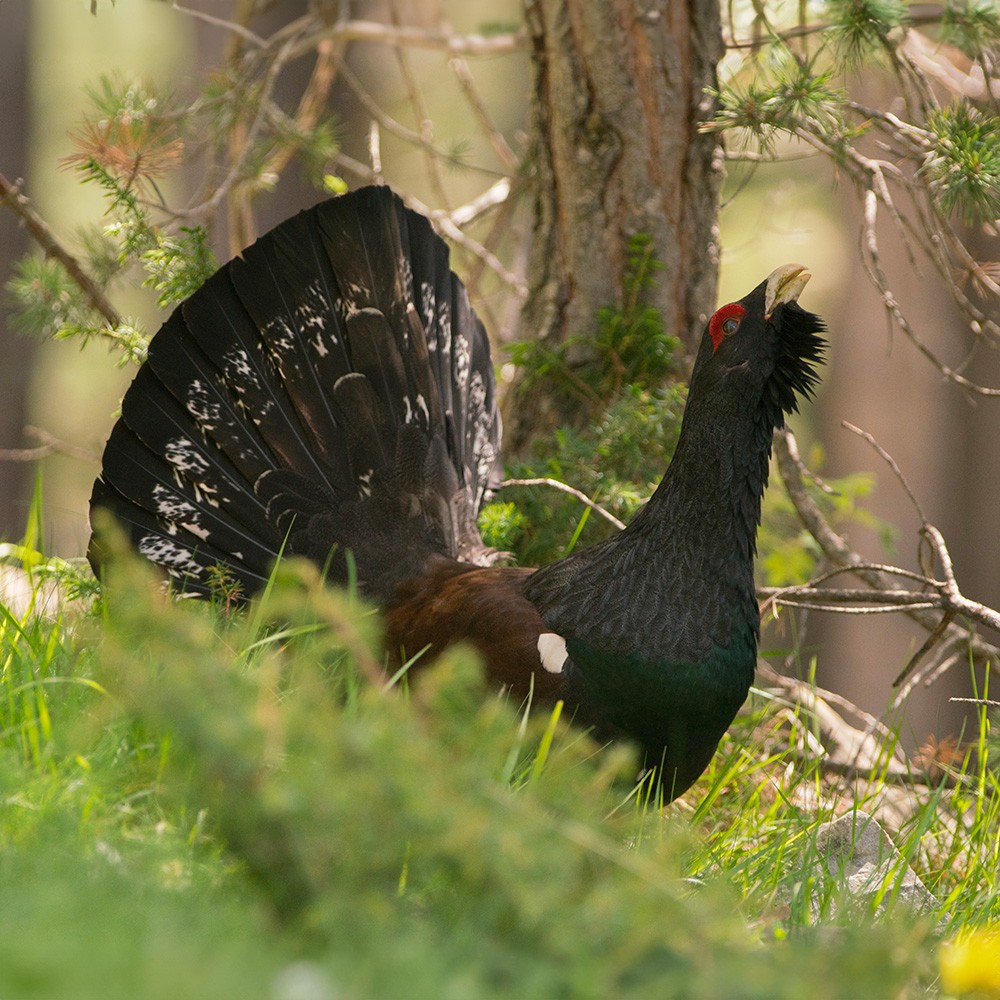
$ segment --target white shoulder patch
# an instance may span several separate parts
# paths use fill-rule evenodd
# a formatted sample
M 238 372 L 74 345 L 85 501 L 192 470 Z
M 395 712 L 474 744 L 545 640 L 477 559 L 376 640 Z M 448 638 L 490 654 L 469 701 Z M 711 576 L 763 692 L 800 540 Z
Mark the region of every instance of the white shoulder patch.
M 559 675 L 562 671 L 568 656 L 565 639 L 556 633 L 546 632 L 539 635 L 537 642 L 537 646 L 542 667 L 548 672 Z

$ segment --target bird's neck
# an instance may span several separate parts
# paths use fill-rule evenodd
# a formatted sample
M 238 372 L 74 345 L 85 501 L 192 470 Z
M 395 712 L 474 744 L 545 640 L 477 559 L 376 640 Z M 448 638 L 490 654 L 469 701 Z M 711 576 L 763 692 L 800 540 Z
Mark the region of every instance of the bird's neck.
M 548 626 L 559 634 L 585 643 L 597 652 L 620 651 L 660 670 L 666 664 L 714 662 L 716 648 L 728 648 L 736 635 L 753 645 L 760 627 L 753 581 L 753 556 L 774 423 L 737 414 L 716 434 L 720 421 L 690 401 L 674 459 L 651 499 L 623 532 L 588 550 L 540 570 L 527 584 L 525 594 L 539 607 Z M 734 683 L 744 684 L 746 664 L 741 664 Z
M 744 582 L 751 581 L 756 532 L 760 519 L 762 497 L 767 478 L 774 422 L 757 413 L 751 416 L 740 415 L 720 429 L 716 421 L 686 419 L 672 463 L 647 505 L 627 529 L 646 540 L 651 546 L 664 550 L 672 560 L 687 553 L 693 561 L 692 571 L 718 572 L 720 568 L 743 569 Z M 684 525 L 684 533 L 673 530 L 678 523 Z
M 603 545 L 577 578 L 572 608 L 562 598 L 550 624 L 563 625 L 599 650 L 624 648 L 651 664 L 713 662 L 714 650 L 730 646 L 734 635 L 757 637 L 759 620 L 753 577 L 755 538 L 767 472 L 773 423 L 757 412 L 753 418 L 736 413 L 721 429 L 712 414 L 698 413 L 689 405 L 674 459 L 650 501 L 621 534 Z M 740 671 L 737 680 L 741 685 L 746 678 Z

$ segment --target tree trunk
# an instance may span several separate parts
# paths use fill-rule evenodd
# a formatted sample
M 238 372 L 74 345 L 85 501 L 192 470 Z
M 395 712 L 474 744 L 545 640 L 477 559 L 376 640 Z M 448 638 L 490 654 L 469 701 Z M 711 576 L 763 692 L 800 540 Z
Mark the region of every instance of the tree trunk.
M 11 180 L 26 174 L 27 144 L 27 63 L 30 4 L 5 5 L 2 16 L 3 30 L 0 34 L 0 74 L 5 106 L 0 129 L 0 148 L 3 152 L 3 170 Z M 24 440 L 23 429 L 27 420 L 28 388 L 38 342 L 13 330 L 9 319 L 10 305 L 0 299 L 0 411 L 0 448 L 22 448 L 35 443 Z M 0 466 L 0 540 L 20 537 L 25 527 L 29 495 L 36 467 L 25 463 L 3 462 Z M 14 262 L 27 250 L 27 236 L 14 214 L 5 208 L 0 213 L 0 275 L 10 275 Z
M 689 352 L 715 299 L 718 258 L 716 226 L 720 160 L 716 137 L 698 132 L 699 123 L 711 116 L 713 101 L 705 89 L 716 84 L 715 67 L 723 51 L 717 0 L 603 0 L 525 0 L 525 15 L 533 51 L 532 163 L 535 201 L 529 296 L 522 318 L 523 334 L 555 345 L 594 328 L 597 309 L 620 301 L 630 237 L 641 232 L 651 237 L 654 254 L 663 265 L 649 303 L 661 309 L 666 329 L 680 338 Z M 543 388 L 515 384 L 511 391 L 506 440 L 519 450 L 538 429 L 583 417 L 569 402 L 547 398 Z M 586 361 L 585 344 L 575 360 Z

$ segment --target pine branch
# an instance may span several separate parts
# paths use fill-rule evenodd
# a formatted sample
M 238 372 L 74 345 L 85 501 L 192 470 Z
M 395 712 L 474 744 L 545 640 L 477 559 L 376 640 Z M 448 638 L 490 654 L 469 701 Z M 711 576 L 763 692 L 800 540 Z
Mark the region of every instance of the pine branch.
M 124 321 L 104 292 L 73 255 L 61 244 L 45 221 L 33 209 L 28 198 L 21 193 L 19 184 L 12 183 L 0 172 L 0 200 L 18 216 L 27 230 L 43 251 L 46 257 L 58 261 L 71 279 L 82 291 L 91 307 L 102 316 L 111 328 L 119 327 Z

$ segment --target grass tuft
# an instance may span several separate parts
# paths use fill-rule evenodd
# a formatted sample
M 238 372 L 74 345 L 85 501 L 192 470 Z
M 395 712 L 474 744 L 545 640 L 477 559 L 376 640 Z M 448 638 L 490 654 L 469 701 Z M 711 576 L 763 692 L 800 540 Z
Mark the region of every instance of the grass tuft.
M 1000 920 L 997 880 L 1000 795 L 985 712 L 968 750 L 930 787 L 875 753 L 865 773 L 831 776 L 817 713 L 762 687 L 696 788 L 662 811 L 648 782 L 636 782 L 629 748 L 599 748 L 555 711 L 513 704 L 486 691 L 475 659 L 459 649 L 406 683 L 385 683 L 375 616 L 356 596 L 325 591 L 315 570 L 289 561 L 248 614 L 234 614 L 224 605 L 169 600 L 146 567 L 120 557 L 101 603 L 66 603 L 56 616 L 0 610 L 0 880 L 0 994 L 23 997 L 98 995 L 110 982 L 127 995 L 275 996 L 305 978 L 323 995 L 538 997 L 890 995 L 934 989 L 939 951 L 949 975 L 978 974 L 967 944 Z M 877 816 L 901 853 L 869 896 L 851 897 L 843 874 L 825 864 L 822 825 L 837 816 Z M 900 888 L 913 871 L 937 899 L 924 913 L 907 903 Z

